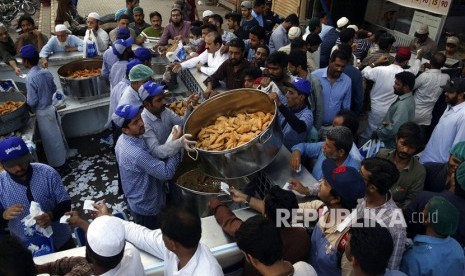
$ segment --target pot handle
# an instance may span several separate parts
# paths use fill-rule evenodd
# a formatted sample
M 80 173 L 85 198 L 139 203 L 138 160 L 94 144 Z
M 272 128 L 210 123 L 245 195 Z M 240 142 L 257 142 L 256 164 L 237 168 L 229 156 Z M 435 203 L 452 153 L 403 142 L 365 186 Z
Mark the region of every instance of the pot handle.
M 272 136 L 272 130 L 273 129 L 269 128 L 267 130 L 260 135 L 259 140 L 261 144 L 265 144 Z
M 187 151 L 188 156 L 189 156 L 192 160 L 197 161 L 198 157 L 198 152 L 196 148 L 192 147 L 191 146 L 192 151 Z M 195 157 L 194 157 L 190 154 L 194 153 L 195 151 Z

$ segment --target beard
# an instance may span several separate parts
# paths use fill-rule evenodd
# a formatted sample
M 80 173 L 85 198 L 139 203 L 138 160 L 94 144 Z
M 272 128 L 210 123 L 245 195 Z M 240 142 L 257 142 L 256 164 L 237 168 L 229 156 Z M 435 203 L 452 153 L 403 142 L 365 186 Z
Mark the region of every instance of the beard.
M 69 38 L 68 36 L 64 42 L 60 42 L 57 38 L 58 45 L 61 47 L 66 47 L 68 43 Z
M 412 158 L 410 157 L 412 156 L 408 154 L 403 152 L 398 152 L 397 154 L 399 158 L 404 160 Z
M 457 95 L 456 97 L 455 97 L 451 99 L 447 97 L 445 99 L 446 103 L 452 106 L 453 106 L 457 105 L 458 101 Z
M 402 91 L 394 89 L 394 94 L 399 96 L 403 95 Z
M 240 64 L 241 62 L 241 60 L 235 59 L 230 59 L 230 64 L 234 66 L 236 66 Z
M 172 21 L 173 25 L 177 27 L 178 27 L 182 24 L 182 20 L 178 21 L 180 22 L 176 22 Z

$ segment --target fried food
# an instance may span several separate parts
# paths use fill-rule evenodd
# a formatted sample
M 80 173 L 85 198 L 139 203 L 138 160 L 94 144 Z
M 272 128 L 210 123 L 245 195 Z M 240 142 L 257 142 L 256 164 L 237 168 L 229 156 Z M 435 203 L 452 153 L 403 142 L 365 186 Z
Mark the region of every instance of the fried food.
M 22 101 L 7 101 L 0 104 L 0 115 L 3 115 L 14 111 L 23 105 L 25 103 Z
M 87 78 L 91 77 L 100 76 L 101 74 L 101 68 L 97 68 L 95 69 L 88 69 L 78 70 L 72 73 L 67 76 L 69 78 Z
M 198 133 L 196 147 L 205 150 L 220 151 L 233 149 L 247 143 L 256 137 L 269 126 L 273 118 L 273 113 L 256 112 L 251 114 L 241 113 L 231 117 L 219 116 L 216 120 L 214 124 L 201 128 L 200 132 Z
M 187 102 L 185 101 L 178 101 L 171 103 L 169 106 L 169 108 L 179 116 L 183 117 L 186 113 L 187 107 Z M 197 105 L 193 107 L 195 108 L 199 105 Z

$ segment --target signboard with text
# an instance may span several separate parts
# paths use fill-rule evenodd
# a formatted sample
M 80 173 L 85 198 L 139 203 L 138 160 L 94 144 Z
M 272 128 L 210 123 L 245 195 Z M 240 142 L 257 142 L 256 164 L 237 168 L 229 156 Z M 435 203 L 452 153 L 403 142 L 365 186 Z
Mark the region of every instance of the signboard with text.
M 452 3 L 452 0 L 388 0 L 391 2 L 395 3 L 399 5 L 413 8 L 430 12 L 443 15 L 447 15 L 449 10 Z

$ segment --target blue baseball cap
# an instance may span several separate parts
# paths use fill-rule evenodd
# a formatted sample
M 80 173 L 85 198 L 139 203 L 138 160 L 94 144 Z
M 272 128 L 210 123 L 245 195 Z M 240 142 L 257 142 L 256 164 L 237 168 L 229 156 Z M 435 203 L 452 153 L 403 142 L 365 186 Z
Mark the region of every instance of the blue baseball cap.
M 294 88 L 299 94 L 303 94 L 309 97 L 312 86 L 311 88 L 311 84 L 307 79 L 299 78 L 301 77 L 296 77 L 289 83 L 290 82 L 285 82 L 284 85 L 288 87 Z
M 325 179 L 337 193 L 340 197 L 346 200 L 350 201 L 354 201 L 360 198 L 364 197 L 365 193 L 366 186 L 362 176 L 355 168 L 348 167 L 344 165 L 338 167 L 334 161 L 330 159 L 324 159 L 322 166 L 323 174 Z
M 127 8 L 122 8 L 118 10 L 115 14 L 115 21 L 118 21 L 120 16 L 126 13 L 127 12 Z
M 30 44 L 23 46 L 20 51 L 20 55 L 22 59 L 23 58 L 29 59 L 34 58 L 39 56 L 39 54 L 35 46 L 31 44 Z
M 134 66 L 142 64 L 142 62 L 138 59 L 133 59 L 127 63 L 126 68 L 126 72 L 129 73 Z
M 125 121 L 127 120 L 131 120 L 137 116 L 141 110 L 143 106 L 134 106 L 127 104 L 125 104 L 117 107 L 113 115 L 112 116 L 112 120 L 115 124 L 121 128 Z
M 130 36 L 130 32 L 129 28 L 123 27 L 118 27 L 116 36 L 117 39 L 121 39 L 125 40 L 129 38 Z
M 151 80 L 145 82 L 139 89 L 138 91 L 139 95 L 142 100 L 143 101 L 150 96 L 156 96 L 162 94 L 163 92 L 166 88 L 166 86 L 158 84 L 155 82 Z
M 131 38 L 129 38 L 125 40 L 123 39 L 119 39 L 115 41 L 112 47 L 112 50 L 115 55 L 119 57 L 121 57 L 125 50 L 129 48 L 130 48 L 133 43 L 133 39 Z
M 134 51 L 134 54 L 135 58 L 139 59 L 140 61 L 144 62 L 151 59 L 152 55 L 149 49 L 141 47 Z
M 28 148 L 24 141 L 19 137 L 15 136 L 12 136 L 0 141 L 0 162 L 2 162 L 12 160 L 26 155 L 30 153 Z

